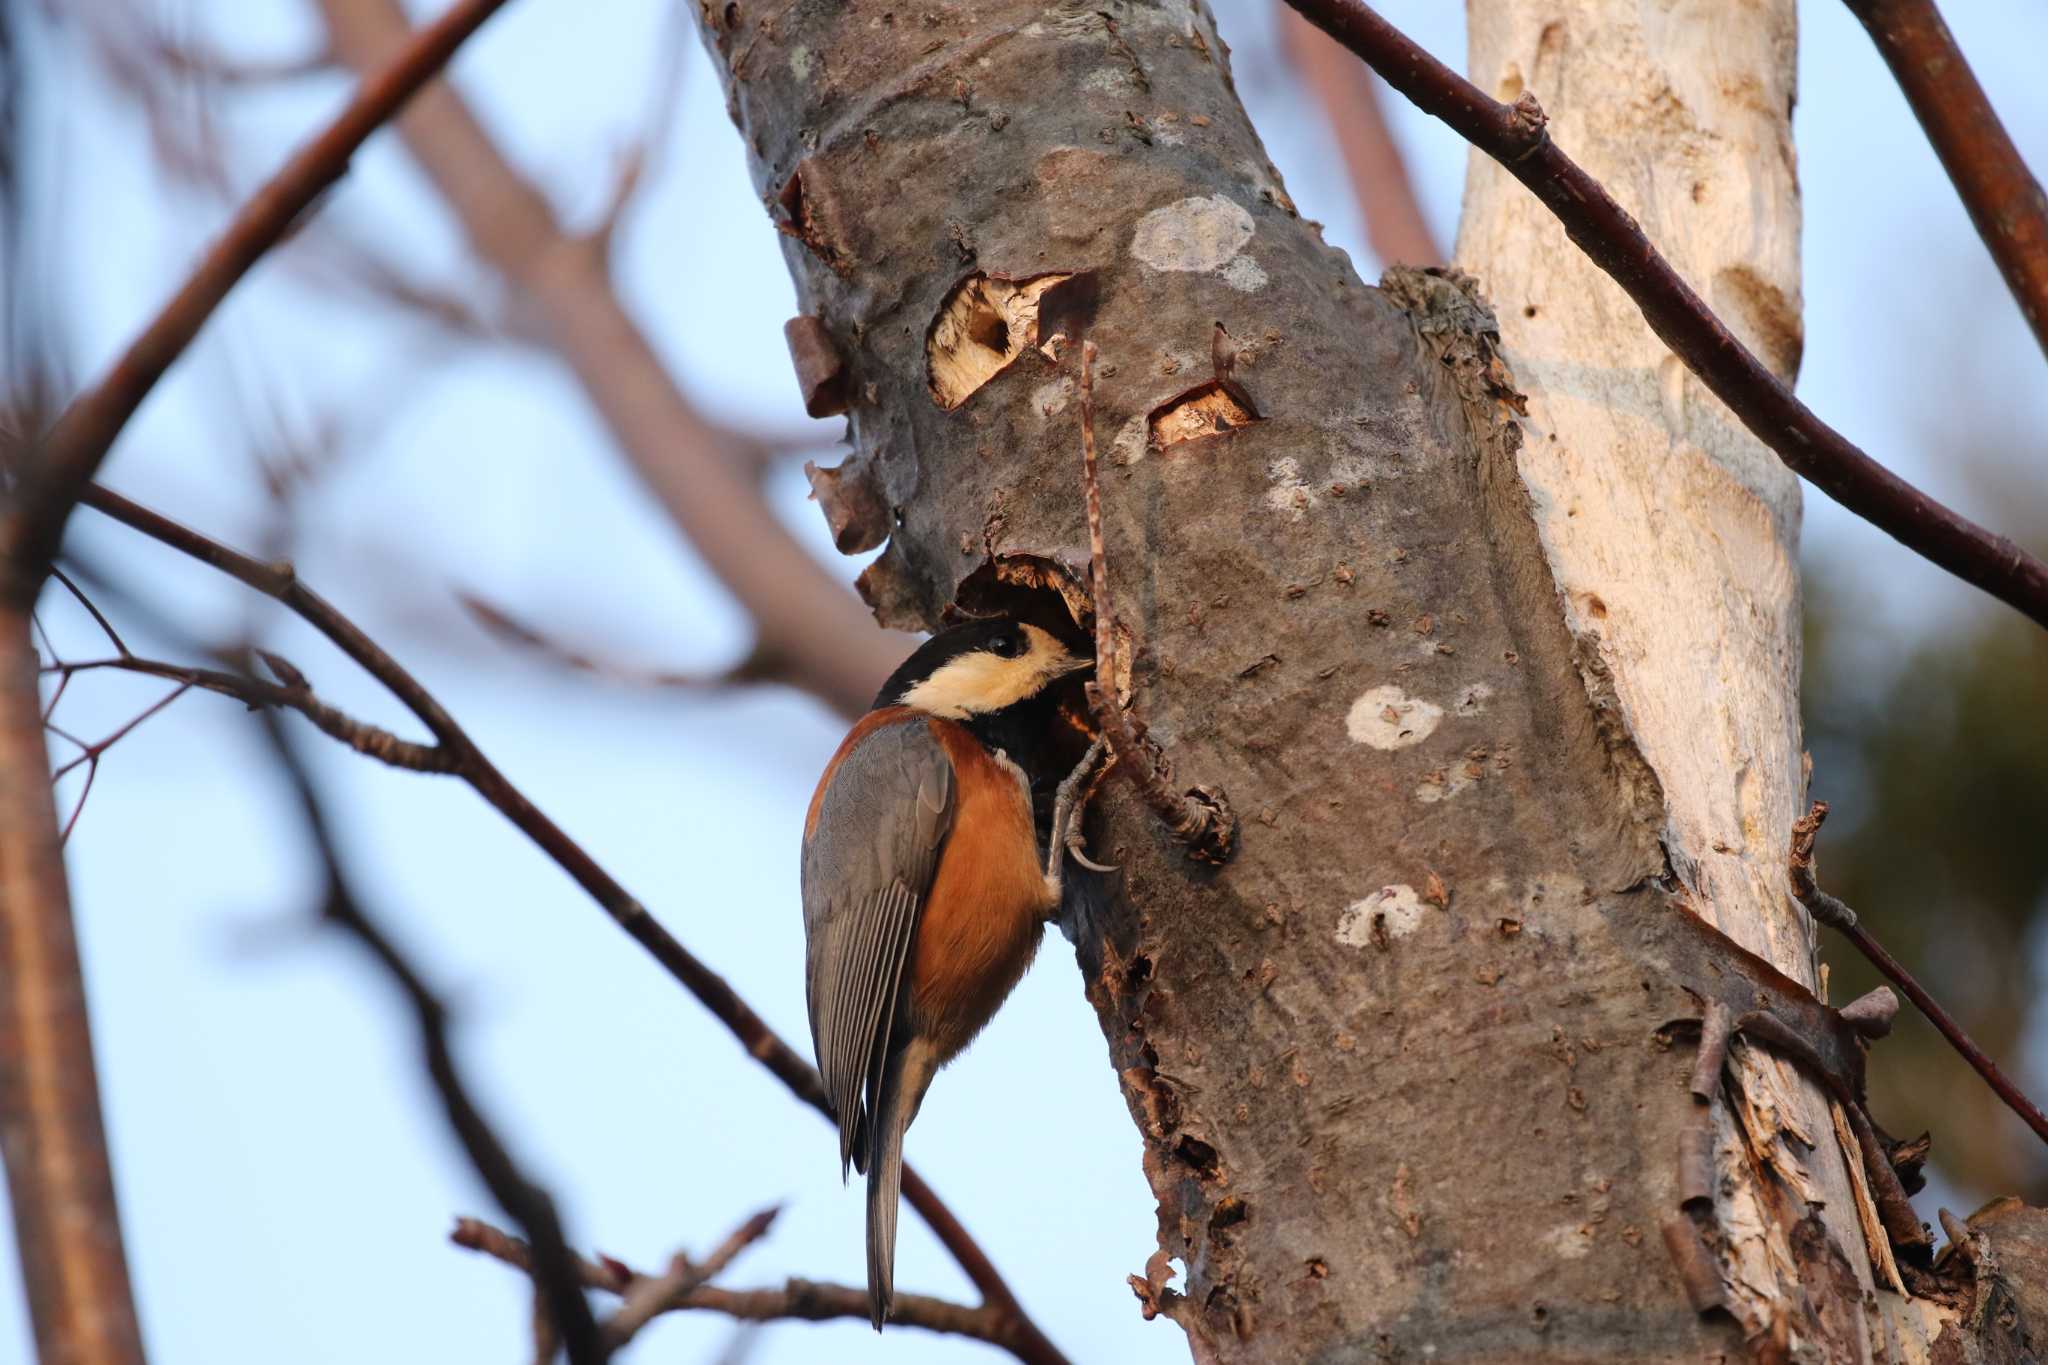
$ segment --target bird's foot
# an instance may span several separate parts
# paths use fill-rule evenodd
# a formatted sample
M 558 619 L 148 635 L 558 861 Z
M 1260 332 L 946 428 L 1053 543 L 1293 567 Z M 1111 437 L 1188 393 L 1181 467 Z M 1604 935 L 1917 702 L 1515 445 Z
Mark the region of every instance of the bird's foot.
M 1094 872 L 1109 873 L 1118 869 L 1094 862 L 1087 855 L 1081 825 L 1086 805 L 1083 792 L 1106 748 L 1107 740 L 1099 736 L 1057 790 L 1050 835 L 1045 878 L 1057 907 L 1063 887 L 1063 866 L 1065 856 L 1071 855 L 1078 863 Z

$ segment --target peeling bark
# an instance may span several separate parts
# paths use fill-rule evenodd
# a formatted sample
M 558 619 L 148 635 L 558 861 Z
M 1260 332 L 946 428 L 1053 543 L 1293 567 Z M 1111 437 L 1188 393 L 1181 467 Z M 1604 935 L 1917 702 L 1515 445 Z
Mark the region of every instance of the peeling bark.
M 1202 1361 L 1699 1361 L 1916 1357 L 1954 1310 L 1872 1291 L 1856 1190 L 1816 1064 L 1856 1098 L 1864 1039 L 1811 997 L 1812 938 L 1781 883 L 1798 790 L 1796 490 L 1664 364 L 1612 359 L 1579 330 L 1531 356 L 1531 384 L 1473 280 L 1400 270 L 1372 289 L 1293 207 L 1231 88 L 1227 50 L 1199 4 L 943 6 L 704 4 L 703 23 L 764 200 L 809 207 L 784 251 L 802 301 L 845 357 L 855 451 L 835 477 L 874 492 L 891 533 L 861 587 L 884 624 L 928 627 L 951 608 L 1002 603 L 1085 623 L 1075 346 L 1095 341 L 1113 614 L 1132 636 L 1126 692 L 1184 773 L 1225 790 L 1243 821 L 1240 853 L 1221 869 L 1191 864 L 1121 782 L 1104 788 L 1089 846 L 1125 870 L 1113 880 L 1072 873 L 1063 919 L 1130 1107 L 1159 1211 L 1158 1246 L 1131 1248 L 1138 1311 L 1175 1320 Z M 1633 39 L 1651 52 L 1705 27 L 1759 73 L 1734 82 L 1747 121 L 1725 160 L 1781 156 L 1791 33 L 1777 1 Z M 1799 329 L 1792 231 L 1723 221 L 1717 291 L 1791 365 Z M 1479 190 L 1469 245 L 1517 340 L 1530 283 L 1575 261 Z M 1090 284 L 1020 346 L 1003 289 L 1069 274 Z M 1571 386 L 1635 442 L 1559 447 L 1555 394 Z M 1549 81 L 1602 49 L 1538 23 L 1519 78 Z M 940 341 L 983 348 L 971 391 L 940 380 Z M 1766 207 L 1797 225 L 1789 160 L 1761 169 Z M 1722 1035 L 1696 1101 L 1694 1041 L 1718 1009 L 1739 1037 Z M 1589 308 L 1606 297 L 1572 277 L 1535 306 Z M 1687 1194 L 1680 1154 L 1699 1144 L 1698 1191 Z M 1561 111 L 1590 80 L 1542 93 Z M 1656 125 L 1638 155 L 1661 167 Z M 1641 328 L 1617 303 L 1603 326 Z

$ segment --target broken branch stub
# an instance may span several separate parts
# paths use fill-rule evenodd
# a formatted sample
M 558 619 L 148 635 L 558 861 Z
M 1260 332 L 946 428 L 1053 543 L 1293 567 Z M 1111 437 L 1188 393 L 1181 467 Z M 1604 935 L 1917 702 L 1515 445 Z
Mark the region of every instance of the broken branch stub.
M 825 418 L 847 411 L 847 370 L 844 358 L 821 320 L 811 315 L 800 315 L 785 322 L 784 332 L 807 415 L 813 418 Z
M 826 517 L 835 545 L 842 554 L 855 555 L 876 548 L 888 538 L 892 523 L 890 510 L 876 488 L 868 467 L 850 458 L 837 467 L 823 468 L 808 460 L 803 467 L 813 495 Z
M 1038 342 L 1040 305 L 1049 290 L 1075 277 L 1072 273 L 1047 273 L 1018 280 L 983 274 L 972 275 L 955 287 L 934 322 L 927 344 L 929 389 L 935 402 L 948 411 L 955 409 Z

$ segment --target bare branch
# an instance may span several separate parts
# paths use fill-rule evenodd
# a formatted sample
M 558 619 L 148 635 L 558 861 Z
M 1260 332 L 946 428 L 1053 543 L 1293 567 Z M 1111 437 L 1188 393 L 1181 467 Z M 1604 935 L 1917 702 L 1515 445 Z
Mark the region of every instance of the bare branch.
M 1807 815 L 1794 823 L 1789 862 L 1790 879 L 1796 897 L 1816 921 L 1838 930 L 1878 971 L 1897 986 L 2000 1098 L 2044 1143 L 2048 1143 L 2048 1118 L 1997 1066 L 1911 974 L 1879 944 L 1847 905 L 1819 888 L 1814 865 L 1814 847 L 1817 833 L 1829 810 L 1827 802 L 1815 801 Z
M 363 910 L 344 869 L 328 819 L 308 773 L 284 735 L 276 717 L 266 713 L 265 726 L 277 758 L 294 791 L 327 880 L 321 918 L 357 938 L 399 986 L 411 1006 L 420 1035 L 425 1067 L 439 1096 L 451 1127 L 492 1196 L 531 1238 L 532 1275 L 547 1307 L 548 1319 L 573 1365 L 602 1365 L 609 1355 L 583 1291 L 575 1258 L 568 1247 L 551 1196 L 526 1177 L 470 1097 L 447 1041 L 447 1010 L 408 961 Z
M 1864 25 L 1920 122 L 2014 298 L 2044 351 L 2048 351 L 2048 198 L 2022 158 L 1932 0 L 1844 0 Z
M 28 605 L 18 602 L 0 603 L 0 1134 L 16 1240 L 39 1359 L 81 1365 L 140 1365 L 144 1359 L 125 1260 L 118 1208 L 100 1112 L 91 1033 L 50 785 Z
M 443 82 L 427 91 L 397 124 L 406 144 L 460 221 L 476 252 L 525 298 L 541 321 L 542 339 L 572 368 L 621 449 L 669 515 L 757 625 L 758 651 L 785 660 L 796 683 L 851 717 L 865 711 L 878 685 L 908 651 L 902 639 L 876 629 L 854 597 L 819 566 L 777 520 L 744 470 L 759 462 L 732 446 L 741 439 L 706 419 L 685 397 L 617 295 L 602 252 L 564 229 L 548 200 L 514 168 L 456 92 Z M 371 68 L 411 32 L 395 0 L 320 0 L 334 48 L 357 69 Z
M 1420 108 L 1443 121 L 1527 186 L 1557 217 L 1575 243 L 1630 296 L 1656 334 L 1754 434 L 1792 469 L 1842 505 L 1927 559 L 2048 627 L 2048 564 L 1948 508 L 1888 470 L 1813 413 L 1745 347 L 1671 267 L 1630 216 L 1597 181 L 1547 138 L 1545 115 L 1531 93 L 1510 107 L 1494 100 L 1416 45 L 1360 0 L 1287 0 L 1288 4 L 1347 47 Z
M 1441 265 L 1449 259 L 1425 220 L 1404 159 L 1387 126 L 1375 87 L 1377 78 L 1343 53 L 1328 37 L 1283 6 L 1278 12 L 1286 51 L 1323 110 L 1338 147 L 1373 251 L 1384 264 Z
M 865 1289 L 793 1278 L 779 1288 L 732 1290 L 702 1284 L 669 1297 L 656 1312 L 712 1311 L 746 1322 L 869 1320 L 871 1309 Z M 993 1305 L 971 1307 L 927 1296 L 898 1294 L 891 1309 L 890 1327 L 911 1327 L 985 1342 L 1033 1365 L 1049 1365 L 1063 1359 L 1056 1352 L 1047 1355 L 1040 1342 L 1018 1335 L 1015 1321 Z M 455 1244 L 490 1256 L 524 1272 L 531 1273 L 532 1251 L 524 1242 L 478 1219 L 460 1219 L 450 1237 Z M 583 1285 L 622 1296 L 629 1301 L 663 1279 L 645 1276 L 616 1261 L 577 1260 Z
M 185 283 L 98 384 L 79 395 L 53 425 L 0 533 L 0 553 L 15 575 L 11 588 L 23 601 L 32 600 L 57 549 L 71 511 L 125 424 L 160 378 L 178 358 L 233 287 L 347 169 L 354 151 L 425 83 L 506 0 L 458 0 L 437 23 L 421 31 L 387 63 L 365 77 L 350 102 L 324 131 L 303 145 L 244 206 Z
M 619 1307 L 604 1324 L 604 1336 L 613 1351 L 630 1342 L 644 1326 L 656 1316 L 679 1305 L 693 1291 L 718 1277 L 740 1253 L 767 1234 L 779 1210 L 771 1208 L 758 1212 L 733 1231 L 700 1265 L 680 1252 L 673 1256 L 669 1270 L 661 1277 L 641 1277 L 626 1292 Z
M 352 621 L 299 580 L 289 564 L 265 564 L 95 484 L 82 499 L 85 504 L 281 602 L 366 670 L 424 724 L 455 765 L 451 770 L 564 870 L 623 930 L 708 1009 L 750 1054 L 802 1101 L 830 1120 L 831 1106 L 817 1074 L 721 977 L 685 948 L 585 850 L 503 775 L 431 693 Z M 988 1308 L 1011 1321 L 1013 1333 L 1034 1343 L 1034 1360 L 1059 1360 L 1059 1354 L 1028 1315 L 979 1245 L 921 1176 L 906 1165 L 903 1174 L 903 1194 L 982 1294 Z

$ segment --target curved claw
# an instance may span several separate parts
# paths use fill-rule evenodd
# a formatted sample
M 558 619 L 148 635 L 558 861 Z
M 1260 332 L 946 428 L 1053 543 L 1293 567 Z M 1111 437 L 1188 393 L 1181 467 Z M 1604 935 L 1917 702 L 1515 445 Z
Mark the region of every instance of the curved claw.
M 1105 874 L 1114 874 L 1121 870 L 1119 865 L 1106 865 L 1095 862 L 1087 855 L 1084 841 L 1078 832 L 1071 833 L 1066 842 L 1066 850 L 1076 863 L 1094 872 Z

